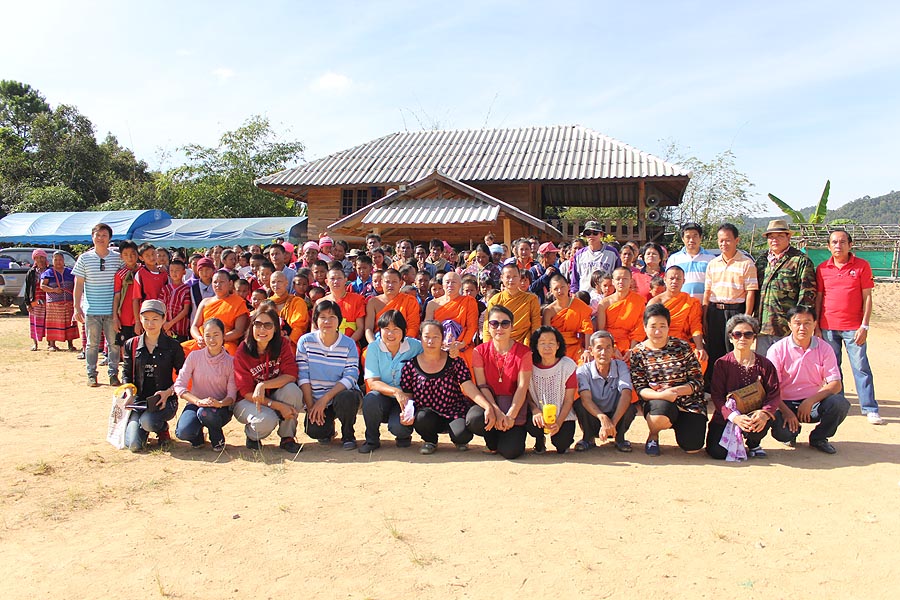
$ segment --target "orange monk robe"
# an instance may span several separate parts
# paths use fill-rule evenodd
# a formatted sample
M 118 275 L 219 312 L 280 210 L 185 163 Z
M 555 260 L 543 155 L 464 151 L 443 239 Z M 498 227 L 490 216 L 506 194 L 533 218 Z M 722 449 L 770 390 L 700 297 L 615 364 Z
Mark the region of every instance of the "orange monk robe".
M 377 321 L 383 313 L 389 310 L 396 310 L 400 311 L 407 323 L 406 337 L 418 338 L 421 319 L 420 310 L 420 306 L 415 297 L 405 293 L 399 293 L 380 310 L 375 314 L 376 328 L 377 326 Z
M 357 319 L 365 319 L 366 313 L 366 299 L 362 296 L 349 290 L 341 299 L 333 300 L 339 305 L 342 316 L 342 321 L 338 328 L 340 332 L 351 338 L 357 330 Z M 320 303 L 324 298 L 319 300 Z
M 540 306 L 540 302 L 536 295 L 529 292 L 519 292 L 514 296 L 505 290 L 493 295 L 488 301 L 486 309 L 486 315 L 490 314 L 491 308 L 496 305 L 504 306 L 512 312 L 514 316 L 511 335 L 512 339 L 529 346 L 531 333 L 542 325 Z M 484 324 L 482 340 L 491 340 L 487 317 Z
M 309 331 L 310 321 L 310 317 L 309 310 L 304 299 L 293 295 L 289 295 L 286 300 L 279 314 L 280 318 L 291 328 L 290 338 L 293 348 L 301 336 Z
M 631 291 L 625 299 L 611 302 L 606 309 L 606 330 L 613 335 L 616 347 L 624 354 L 631 348 L 631 341 L 640 342 L 647 338 L 643 326 L 643 314 L 646 302 L 639 293 Z
M 699 300 L 684 292 L 680 292 L 663 304 L 670 311 L 671 319 L 669 335 L 683 340 L 689 343 L 695 349 L 693 336 L 703 336 L 702 317 L 702 308 Z M 701 366 L 705 373 L 707 361 L 702 361 Z
M 248 315 L 249 311 L 243 298 L 235 294 L 233 294 L 221 299 L 215 298 L 208 301 L 203 310 L 200 329 L 205 321 L 212 318 L 218 318 L 224 323 L 225 334 L 234 329 L 236 320 L 242 315 Z M 182 343 L 185 356 L 199 348 L 196 340 L 192 339 Z M 233 357 L 241 340 L 225 342 L 224 348 Z
M 460 295 L 442 305 L 438 305 L 434 312 L 434 318 L 439 321 L 452 320 L 461 326 L 462 330 L 457 339 L 464 344 L 467 348 L 459 353 L 471 370 L 472 362 L 472 355 L 474 347 L 473 340 L 478 331 L 478 319 L 479 315 L 477 302 L 473 296 Z
M 588 337 L 594 332 L 591 307 L 579 299 L 573 297 L 568 307 L 562 309 L 554 315 L 549 324 L 559 330 L 563 337 L 566 345 L 566 355 L 578 364 L 582 364 L 582 356 L 584 348 L 583 338 L 579 339 L 578 334 Z

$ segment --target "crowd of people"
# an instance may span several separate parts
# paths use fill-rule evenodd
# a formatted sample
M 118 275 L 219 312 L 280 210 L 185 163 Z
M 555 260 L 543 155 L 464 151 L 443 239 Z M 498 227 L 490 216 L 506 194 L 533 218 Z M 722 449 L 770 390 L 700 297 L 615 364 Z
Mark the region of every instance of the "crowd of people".
M 670 254 L 660 244 L 611 243 L 598 222 L 588 221 L 579 237 L 563 245 L 522 237 L 508 248 L 489 235 L 468 253 L 438 239 L 419 245 L 406 238 L 389 247 L 373 232 L 360 249 L 326 235 L 297 247 L 280 239 L 264 247 L 215 247 L 193 254 L 124 241 L 111 248 L 112 228 L 101 223 L 92 230 L 93 247 L 79 256 L 73 268 L 64 267 L 63 255 L 36 250 L 27 281 L 32 349 L 45 337 L 52 352 L 64 341 L 71 351 L 80 332 L 88 386 L 99 386 L 98 369 L 106 365 L 109 385 L 132 384 L 136 390 L 124 442 L 133 452 L 147 448 L 152 433 L 160 444 L 171 443 L 169 423 L 177 417 L 175 436 L 197 448 L 225 449 L 224 426 L 233 418 L 244 425 L 245 447 L 257 450 L 275 430 L 279 447 L 292 454 L 302 451 L 297 429 L 326 446 L 339 435 L 342 448 L 371 454 L 382 445 L 382 423 L 399 448 L 409 447 L 417 433 L 422 454 L 433 454 L 443 433 L 462 452 L 476 435 L 483 438 L 485 452 L 513 459 L 523 455 L 532 437 L 534 453 L 547 452 L 547 438 L 557 453 L 587 451 L 607 442 L 621 453 L 633 451 L 626 433 L 639 413 L 647 421 L 646 455 L 660 455 L 660 433 L 670 429 L 679 448 L 727 460 L 766 457 L 761 441 L 769 431 L 777 442 L 794 445 L 804 424 L 810 424 L 809 447 L 834 455 L 831 441 L 851 407 L 843 392 L 840 364 L 844 347 L 850 361 L 862 412 L 872 424 L 881 424 L 866 349 L 874 281 L 868 263 L 853 254 L 851 234 L 836 228 L 830 235 L 831 258 L 817 267 L 793 245 L 787 223 L 773 219 L 765 233 L 769 249 L 755 261 L 738 249 L 739 229 L 726 222 L 717 229 L 718 255 L 701 248 L 703 228 L 688 222 L 679 229 L 684 248 Z M 365 432 L 360 445 L 354 428 L 361 409 Z

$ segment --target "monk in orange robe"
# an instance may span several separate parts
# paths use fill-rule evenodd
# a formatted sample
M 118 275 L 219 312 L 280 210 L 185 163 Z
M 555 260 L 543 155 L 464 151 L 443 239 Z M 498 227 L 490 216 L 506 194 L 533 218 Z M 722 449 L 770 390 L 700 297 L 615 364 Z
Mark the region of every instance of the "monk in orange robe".
M 648 304 L 662 302 L 670 312 L 671 320 L 669 331 L 669 335 L 686 341 L 691 345 L 704 373 L 708 364 L 708 355 L 704 347 L 702 317 L 702 307 L 699 300 L 682 291 L 685 280 L 685 274 L 681 267 L 673 265 L 666 270 L 664 277 L 666 291 L 654 297 Z
M 342 268 L 337 267 L 329 269 L 326 280 L 330 293 L 317 300 L 317 304 L 324 300 L 334 301 L 341 308 L 342 322 L 339 326 L 339 331 L 354 340 L 358 345 L 365 332 L 366 300 L 363 296 L 349 290 L 347 286 L 347 278 Z M 316 329 L 315 324 L 312 329 Z
M 243 338 L 249 322 L 249 310 L 244 299 L 233 293 L 233 285 L 227 273 L 220 271 L 214 275 L 212 283 L 215 296 L 203 299 L 198 305 L 190 329 L 192 339 L 181 343 L 186 357 L 191 352 L 206 346 L 203 340 L 203 323 L 208 319 L 217 318 L 223 322 L 225 331 L 225 341 L 224 346 L 227 352 L 233 356 Z
M 461 294 L 462 285 L 461 278 L 457 273 L 452 271 L 445 274 L 442 279 L 444 295 L 430 301 L 426 307 L 426 319 L 433 319 L 443 322 L 449 320 L 456 322 L 462 329 L 455 341 L 460 343 L 459 349 L 460 355 L 472 371 L 472 357 L 474 346 L 474 338 L 478 332 L 478 304 L 474 297 Z
M 630 269 L 623 267 L 618 267 L 613 272 L 613 283 L 616 289 L 613 294 L 602 299 L 598 305 L 596 317 L 598 331 L 603 328 L 613 335 L 617 349 L 627 363 L 630 359 L 631 349 L 646 338 L 643 322 L 643 314 L 646 302 L 640 294 L 632 291 L 632 275 Z
M 560 274 L 555 274 L 550 281 L 550 289 L 556 300 L 544 308 L 542 312 L 542 324 L 555 327 L 562 335 L 566 345 L 566 355 L 580 365 L 587 361 L 591 360 L 589 345 L 589 339 L 594 330 L 592 319 L 593 312 L 590 306 L 579 299 L 569 295 L 569 286 L 565 277 Z
M 286 275 L 281 271 L 276 271 L 269 276 L 269 287 L 271 294 L 268 300 L 274 304 L 281 320 L 283 330 L 289 330 L 288 337 L 291 343 L 292 348 L 296 348 L 297 342 L 301 336 L 309 331 L 310 319 L 308 307 L 305 300 L 290 293 Z
M 501 282 L 505 288 L 500 292 L 495 294 L 487 301 L 486 314 L 495 306 L 504 306 L 514 314 L 511 336 L 514 340 L 525 345 L 529 345 L 531 334 L 541 326 L 541 317 L 540 302 L 535 294 L 521 290 L 520 285 L 521 279 L 517 265 L 505 265 L 501 270 Z M 482 333 L 482 340 L 491 340 L 488 321 L 485 320 Z
M 382 276 L 382 285 L 383 293 L 368 300 L 366 309 L 365 332 L 366 339 L 370 343 L 374 342 L 377 332 L 377 319 L 388 310 L 396 310 L 400 311 L 407 323 L 406 337 L 419 338 L 420 308 L 418 301 L 412 296 L 401 292 L 401 280 L 399 272 L 394 269 L 387 269 Z

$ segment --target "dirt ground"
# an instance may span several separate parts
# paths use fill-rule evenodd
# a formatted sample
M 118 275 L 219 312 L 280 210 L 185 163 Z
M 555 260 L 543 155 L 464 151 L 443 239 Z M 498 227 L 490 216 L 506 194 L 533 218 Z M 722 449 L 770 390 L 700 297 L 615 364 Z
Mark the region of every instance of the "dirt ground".
M 483 455 L 477 438 L 469 453 L 458 453 L 445 439 L 433 456 L 396 448 L 390 440 L 371 456 L 310 444 L 295 458 L 268 444 L 260 455 L 244 449 L 242 431 L 233 421 L 226 430 L 229 446 L 221 455 L 177 441 L 171 450 L 138 455 L 114 449 L 104 441 L 111 390 L 86 388 L 83 363 L 68 353 L 28 352 L 26 317 L 0 315 L 0 375 L 5 399 L 0 405 L 0 577 L 4 598 L 414 598 L 598 598 L 645 597 L 758 599 L 781 598 L 894 598 L 900 585 L 898 562 L 900 479 L 900 330 L 900 284 L 879 284 L 869 352 L 886 427 L 870 426 L 860 414 L 850 377 L 847 396 L 855 406 L 834 439 L 839 454 L 830 457 L 801 444 L 792 450 L 766 437 L 769 458 L 742 464 L 717 463 L 702 455 L 686 455 L 675 447 L 672 433 L 662 434 L 662 457 L 652 460 L 639 451 L 647 430 L 639 419 L 628 434 L 637 451 L 626 456 L 607 446 L 585 454 L 527 456 L 514 462 Z M 357 419 L 357 438 L 362 438 L 362 418 Z

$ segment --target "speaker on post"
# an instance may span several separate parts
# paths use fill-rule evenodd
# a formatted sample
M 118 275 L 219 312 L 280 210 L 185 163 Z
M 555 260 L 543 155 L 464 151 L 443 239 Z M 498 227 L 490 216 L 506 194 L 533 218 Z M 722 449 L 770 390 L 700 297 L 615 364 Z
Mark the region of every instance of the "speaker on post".
M 661 211 L 656 208 L 650 208 L 646 213 L 646 219 L 650 222 L 654 223 L 658 223 L 661 219 Z
M 660 203 L 660 196 L 653 194 L 646 197 L 645 204 L 649 208 L 657 207 Z

